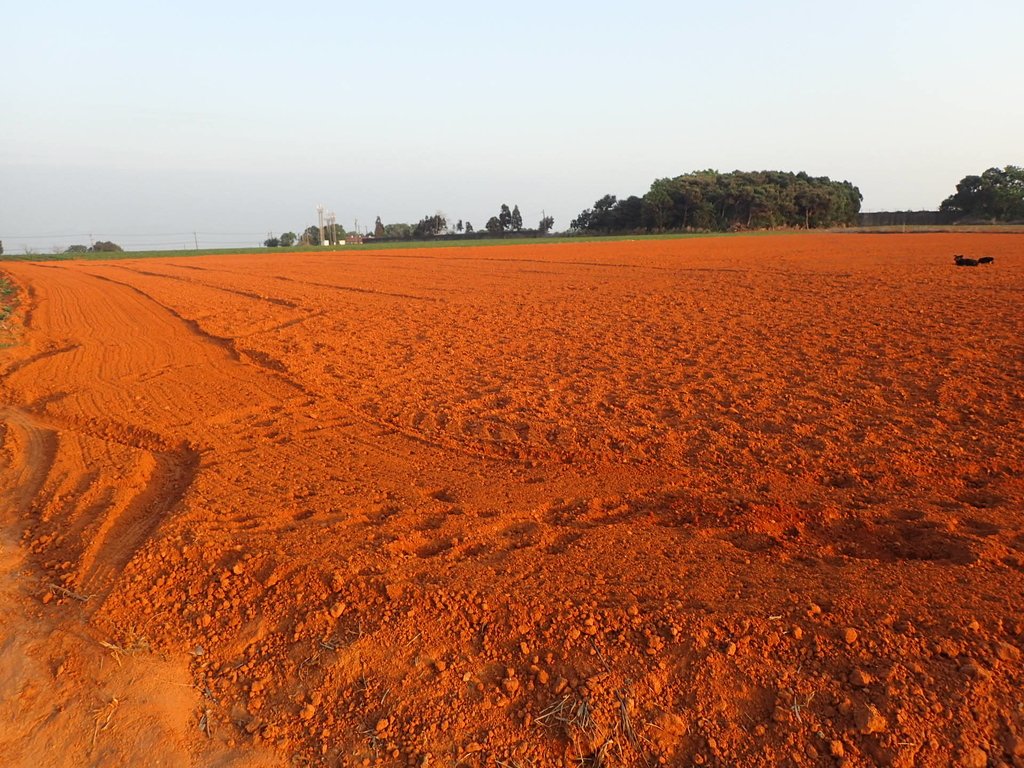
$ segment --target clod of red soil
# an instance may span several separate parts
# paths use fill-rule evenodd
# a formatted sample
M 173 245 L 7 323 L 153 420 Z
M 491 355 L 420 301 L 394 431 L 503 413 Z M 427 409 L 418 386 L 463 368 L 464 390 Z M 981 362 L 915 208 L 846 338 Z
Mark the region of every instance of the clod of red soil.
M 997 644 L 996 653 L 999 659 L 1006 662 L 1018 662 L 1021 658 L 1021 650 L 1015 646 L 1005 642 L 1001 642 Z
M 874 705 L 868 704 L 857 707 L 854 711 L 854 719 L 856 726 L 860 733 L 865 734 L 879 733 L 885 731 L 888 724 L 886 718 L 881 715 Z
M 1024 738 L 1013 735 L 1008 735 L 1005 740 L 1005 749 L 1007 754 L 1013 757 L 1024 757 Z
M 808 235 L 668 240 L 2 265 L 20 292 L 10 323 L 16 343 L 0 350 L 0 648 L 0 762 L 12 765 L 148 764 L 154 756 L 193 765 L 407 766 L 878 765 L 1021 764 L 1024 559 L 1024 239 L 1008 235 Z M 992 253 L 990 270 L 956 270 L 951 253 Z
M 866 687 L 872 683 L 874 679 L 873 676 L 861 669 L 857 668 L 852 671 L 850 675 L 850 682 L 855 686 L 861 688 Z

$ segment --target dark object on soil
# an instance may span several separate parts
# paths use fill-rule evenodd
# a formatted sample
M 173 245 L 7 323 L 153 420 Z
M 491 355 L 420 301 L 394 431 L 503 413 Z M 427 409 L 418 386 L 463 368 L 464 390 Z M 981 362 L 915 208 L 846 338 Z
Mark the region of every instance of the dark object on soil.
M 994 262 L 994 257 L 989 256 L 985 256 L 978 259 L 978 264 L 989 264 Z
M 956 266 L 973 267 L 977 266 L 979 262 L 975 259 L 966 258 L 962 255 L 954 255 L 954 261 Z

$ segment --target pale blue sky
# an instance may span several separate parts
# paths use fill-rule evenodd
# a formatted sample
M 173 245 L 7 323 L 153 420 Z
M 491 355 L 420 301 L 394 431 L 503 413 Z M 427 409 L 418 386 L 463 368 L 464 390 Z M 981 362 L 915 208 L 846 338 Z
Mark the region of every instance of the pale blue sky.
M 438 210 L 481 227 L 503 202 L 519 205 L 529 226 L 546 210 L 559 228 L 605 193 L 642 195 L 654 179 L 706 168 L 801 170 L 855 182 L 864 194 L 864 210 L 936 207 L 964 174 L 1024 161 L 1024 2 L 1007 0 L 827 3 L 796 0 L 765 2 L 500 3 L 438 2 L 341 3 L 313 0 L 300 7 L 260 2 L 5 2 L 0 7 L 0 237 L 9 253 L 29 245 L 41 251 L 92 235 L 134 245 L 150 242 L 182 246 L 193 229 L 209 235 L 201 244 L 254 243 L 269 231 L 299 230 L 315 221 L 314 204 L 324 202 L 345 226 L 417 220 Z

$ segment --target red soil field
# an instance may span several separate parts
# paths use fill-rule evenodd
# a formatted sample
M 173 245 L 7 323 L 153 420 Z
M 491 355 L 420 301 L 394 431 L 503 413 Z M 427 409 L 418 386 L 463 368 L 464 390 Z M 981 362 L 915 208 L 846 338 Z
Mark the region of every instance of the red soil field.
M 3 765 L 442 766 L 1024 765 L 1024 238 L 1011 235 L 806 235 L 0 265 L 19 290 L 20 307 L 9 323 L 14 343 L 0 351 L 0 503 L 0 761 Z M 954 253 L 995 256 L 991 266 L 955 268 Z

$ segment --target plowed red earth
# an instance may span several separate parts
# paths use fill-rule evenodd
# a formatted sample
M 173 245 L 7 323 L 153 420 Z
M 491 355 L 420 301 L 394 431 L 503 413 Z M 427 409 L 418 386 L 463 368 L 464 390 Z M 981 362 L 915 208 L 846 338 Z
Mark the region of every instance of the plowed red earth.
M 0 383 L 4 535 L 0 572 L 0 763 L 7 765 L 439 765 L 443 766 L 1024 765 L 1024 239 L 1012 235 L 815 235 L 2 265 L 21 293 Z M 994 265 L 956 269 L 954 253 L 995 256 Z

